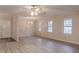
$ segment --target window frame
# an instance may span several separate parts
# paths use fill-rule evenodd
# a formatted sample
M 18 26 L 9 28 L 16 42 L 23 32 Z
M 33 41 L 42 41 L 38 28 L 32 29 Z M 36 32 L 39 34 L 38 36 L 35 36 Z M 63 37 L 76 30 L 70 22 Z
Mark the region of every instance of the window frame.
M 48 28 L 48 32 L 51 32 L 49 33 L 53 32 L 53 20 L 48 20 L 48 25 L 47 23 L 48 27 L 47 30 Z M 51 24 L 51 22 L 52 22 L 52 23 Z
M 72 34 L 72 18 L 67 18 L 65 19 L 64 20 L 64 34 Z

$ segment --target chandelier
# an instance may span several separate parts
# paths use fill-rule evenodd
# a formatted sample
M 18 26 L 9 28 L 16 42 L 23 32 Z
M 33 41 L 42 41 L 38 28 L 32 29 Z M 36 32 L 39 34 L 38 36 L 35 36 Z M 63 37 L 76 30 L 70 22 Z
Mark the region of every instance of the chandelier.
M 39 14 L 41 12 L 41 8 L 38 6 L 32 5 L 30 9 L 31 9 L 31 13 L 30 14 L 31 16 L 35 16 Z

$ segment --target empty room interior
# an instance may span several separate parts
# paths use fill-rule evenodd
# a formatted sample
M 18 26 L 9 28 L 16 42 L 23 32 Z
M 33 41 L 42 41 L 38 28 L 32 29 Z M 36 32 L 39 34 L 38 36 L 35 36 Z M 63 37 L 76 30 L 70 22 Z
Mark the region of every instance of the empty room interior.
M 77 5 L 0 5 L 0 53 L 78 53 L 79 51 L 79 6 Z

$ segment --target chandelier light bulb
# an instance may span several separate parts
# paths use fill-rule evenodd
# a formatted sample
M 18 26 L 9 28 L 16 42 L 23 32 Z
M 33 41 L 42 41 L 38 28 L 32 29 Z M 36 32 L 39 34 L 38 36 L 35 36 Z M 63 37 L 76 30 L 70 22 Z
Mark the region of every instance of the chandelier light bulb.
M 34 12 L 31 12 L 32 17 L 34 14 Z
M 38 12 L 38 11 L 41 9 L 37 8 L 34 10 Z
M 35 15 L 37 15 L 37 12 L 35 12 Z

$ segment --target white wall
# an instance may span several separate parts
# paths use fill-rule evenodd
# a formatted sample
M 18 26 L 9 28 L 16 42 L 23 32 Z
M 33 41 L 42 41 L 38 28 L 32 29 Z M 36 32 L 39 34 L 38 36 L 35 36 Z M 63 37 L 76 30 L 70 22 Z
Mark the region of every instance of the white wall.
M 18 17 L 17 22 L 17 33 L 18 37 L 19 37 L 32 36 L 34 32 L 35 27 L 34 26 L 34 20 L 33 19 L 29 19 L 26 17 Z
M 3 16 L 5 15 L 1 16 L 0 14 L 0 38 L 7 38 L 11 37 L 11 20 L 9 16 Z
M 79 35 L 78 37 L 79 33 L 79 16 L 69 16 L 71 17 L 63 16 L 56 16 L 52 17 L 45 17 L 39 18 L 37 21 L 37 22 L 36 26 L 37 24 L 36 29 L 38 29 L 38 23 L 41 22 L 42 22 L 42 31 L 40 32 L 36 30 L 36 34 L 35 35 L 49 38 L 58 40 L 63 41 L 69 42 L 77 44 L 79 44 Z M 64 18 L 72 18 L 73 24 L 73 31 L 72 29 L 73 33 L 70 35 L 64 34 L 63 31 L 63 26 Z M 52 33 L 48 33 L 47 30 L 47 24 L 48 20 L 53 20 L 54 24 L 54 28 Z
M 18 38 L 21 37 L 33 36 L 33 35 L 35 31 L 35 20 L 31 18 L 23 17 L 18 17 L 14 16 L 13 18 L 12 16 L 12 28 L 11 26 L 12 30 L 12 38 L 13 38 L 18 41 Z

